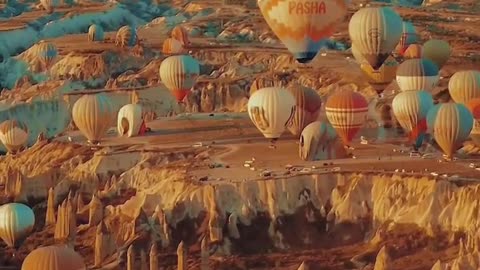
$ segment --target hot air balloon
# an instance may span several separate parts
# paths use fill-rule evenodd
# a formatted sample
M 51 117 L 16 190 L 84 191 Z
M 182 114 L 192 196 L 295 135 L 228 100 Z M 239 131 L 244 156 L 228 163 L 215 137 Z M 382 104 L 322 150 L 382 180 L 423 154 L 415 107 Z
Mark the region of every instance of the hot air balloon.
M 88 32 L 88 40 L 91 41 L 103 41 L 104 39 L 104 32 L 102 27 L 96 24 L 93 24 L 89 27 Z
M 18 247 L 29 234 L 32 230 L 35 222 L 35 217 L 34 213 L 31 208 L 23 204 L 17 203 L 10 203 L 0 207 L 0 236 L 5 242 L 9 247 Z
M 317 120 L 320 112 L 322 102 L 320 96 L 312 89 L 301 85 L 294 83 L 287 88 L 292 94 L 295 98 L 296 102 L 296 106 L 294 115 L 288 127 L 289 131 L 294 135 L 299 136 L 304 128 L 309 124 Z
M 161 63 L 159 71 L 161 80 L 165 86 L 169 89 L 176 98 L 178 102 L 181 102 L 191 89 L 193 87 L 200 72 L 200 66 L 197 60 L 189 55 L 175 55 L 167 58 Z
M 173 38 L 169 38 L 165 40 L 162 47 L 162 52 L 165 54 L 179 54 L 184 52 L 184 50 L 183 46 L 181 42 Z
M 20 270 L 66 270 L 64 269 L 73 270 L 87 270 L 83 259 L 80 255 L 67 245 L 57 245 L 53 246 L 40 247 L 31 252 L 25 259 Z
M 354 43 L 352 43 L 351 46 L 351 52 L 356 61 L 360 64 L 369 64 L 368 62 L 363 56 L 360 50 L 356 44 Z
M 418 90 L 420 89 L 430 91 L 434 89 L 437 84 L 439 80 L 439 71 L 436 65 L 431 61 L 422 57 L 421 59 L 409 59 L 400 64 L 397 70 L 396 80 L 401 91 L 405 91 L 412 90 Z
M 306 63 L 312 60 L 316 55 L 320 48 L 327 44 L 325 39 L 331 36 L 339 24 L 344 18 L 347 13 L 347 1 L 343 0 L 299 0 L 295 1 L 275 0 L 259 0 L 258 5 L 262 14 L 270 28 L 300 63 Z
M 459 71 L 453 74 L 449 81 L 448 87 L 451 98 L 457 103 L 465 104 L 471 99 L 480 97 L 480 71 L 474 70 L 466 70 L 462 71 Z
M 405 51 L 410 45 L 415 44 L 419 41 L 419 37 L 416 30 L 414 25 L 411 22 L 405 21 L 402 24 L 402 34 L 399 42 L 395 51 L 399 54 L 403 56 L 403 55 Z
M 37 44 L 34 52 L 39 61 L 39 62 L 43 64 L 45 68 L 48 68 L 55 60 L 58 54 L 58 52 L 57 47 L 53 44 L 43 40 Z
M 302 131 L 299 144 L 299 155 L 302 160 L 309 161 L 331 159 L 346 158 L 347 154 L 343 144 L 339 141 L 335 130 L 328 122 L 316 121 L 306 126 L 304 130 Z
M 28 132 L 28 128 L 22 123 L 16 120 L 7 120 L 0 124 L 0 140 L 5 146 L 9 152 L 15 152 L 19 150 L 26 145 L 29 136 Z
M 398 43 L 402 34 L 402 19 L 393 9 L 385 7 L 367 7 L 359 10 L 353 15 L 349 23 L 349 34 L 352 41 L 357 47 L 361 54 L 372 67 L 377 70 L 381 67 L 384 62 Z
M 366 121 L 368 110 L 368 103 L 364 96 L 359 93 L 349 90 L 342 90 L 331 95 L 327 100 L 325 107 L 327 117 L 329 121 L 343 141 L 345 145 L 348 145 L 361 128 Z
M 395 116 L 401 127 L 410 135 L 410 139 L 414 142 L 414 149 L 416 152 L 423 142 L 423 137 L 426 131 L 426 118 L 429 111 L 434 105 L 432 96 L 429 92 L 422 90 L 416 91 L 405 91 L 396 95 L 392 102 L 392 108 Z
M 257 91 L 249 98 L 248 105 L 248 113 L 250 118 L 254 124 L 262 133 L 265 137 L 274 140 L 279 138 L 285 130 L 292 118 L 295 112 L 295 106 L 296 102 L 294 97 L 291 92 L 284 88 L 272 87 L 264 88 Z
M 451 159 L 454 153 L 468 137 L 472 129 L 474 120 L 471 112 L 463 104 L 451 103 L 441 103 L 432 107 L 427 116 L 427 124 L 428 128 L 433 135 L 435 140 L 443 151 L 447 159 Z
M 480 98 L 474 98 L 469 100 L 466 104 L 467 107 L 472 114 L 473 118 L 474 118 L 474 122 L 472 130 L 470 134 L 470 136 L 475 144 L 480 146 Z
M 368 82 L 376 92 L 380 95 L 390 83 L 394 80 L 396 76 L 397 68 L 399 64 L 392 56 L 389 56 L 378 70 L 374 70 L 368 63 L 364 63 L 360 65 L 361 70 L 366 77 Z
M 61 0 L 40 0 L 40 2 L 44 9 L 49 13 L 53 12 L 54 8 L 60 6 L 62 2 Z
M 253 93 L 260 89 L 270 87 L 283 87 L 285 83 L 281 78 L 277 78 L 276 76 L 259 76 L 255 78 L 250 87 L 249 94 L 252 97 Z
M 124 136 L 122 135 L 127 135 L 127 137 L 132 137 L 138 134 L 143 121 L 142 116 L 142 109 L 141 105 L 137 104 L 127 104 L 120 109 L 118 113 L 117 122 L 117 126 L 118 134 Z
M 430 40 L 429 40 L 423 44 L 423 57 L 427 59 L 429 59 L 436 64 L 439 69 L 441 69 L 448 60 L 451 54 L 451 48 L 447 41 L 439 40 L 432 39 Z
M 187 30 L 183 27 L 179 25 L 175 27 L 174 27 L 171 33 L 171 37 L 176 40 L 180 42 L 182 46 L 185 46 L 190 44 L 190 43 Z
M 136 28 L 132 26 L 122 26 L 117 32 L 115 42 L 116 46 L 125 47 L 132 47 L 136 45 L 137 43 L 137 38 L 138 40 Z
M 422 58 L 423 53 L 423 49 L 422 45 L 418 44 L 410 44 L 403 54 L 403 58 L 406 59 L 413 59 Z
M 72 109 L 72 117 L 75 124 L 82 133 L 90 142 L 95 143 L 99 141 L 106 133 L 112 123 L 115 116 L 114 108 L 109 98 L 104 93 L 94 94 L 84 95 L 75 102 Z

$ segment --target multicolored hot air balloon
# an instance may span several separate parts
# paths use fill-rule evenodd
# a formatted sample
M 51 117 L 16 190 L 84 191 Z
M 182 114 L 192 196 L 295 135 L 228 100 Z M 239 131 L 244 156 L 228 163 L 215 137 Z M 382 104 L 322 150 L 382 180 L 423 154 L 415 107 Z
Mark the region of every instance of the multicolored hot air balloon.
M 171 54 L 180 54 L 184 52 L 184 50 L 183 46 L 181 42 L 173 38 L 169 38 L 165 40 L 162 47 L 162 51 L 163 53 L 168 55 Z
M 85 137 L 92 143 L 98 142 L 106 133 L 110 127 L 115 116 L 114 106 L 106 95 L 102 93 L 92 94 L 84 95 L 75 102 L 72 109 L 72 118 L 75 124 Z
M 249 98 L 248 105 L 248 113 L 251 120 L 260 132 L 267 138 L 275 140 L 279 138 L 285 130 L 292 118 L 295 112 L 295 105 L 296 103 L 295 98 L 290 91 L 284 88 L 272 87 L 264 88 L 257 91 Z
M 20 122 L 16 120 L 6 120 L 0 124 L 0 140 L 4 145 L 9 152 L 16 152 L 26 145 L 29 137 L 28 130 L 27 126 Z
M 441 103 L 432 107 L 427 116 L 427 125 L 435 140 L 443 151 L 445 155 L 448 159 L 452 159 L 454 153 L 469 136 L 472 129 L 474 120 L 471 112 L 463 104 L 451 103 Z
M 412 44 L 408 46 L 408 48 L 404 51 L 403 56 L 404 59 L 415 59 L 422 58 L 423 54 L 423 46 L 419 44 Z
M 397 70 L 396 80 L 401 91 L 416 90 L 420 89 L 430 91 L 434 89 L 437 84 L 439 80 L 439 71 L 437 66 L 433 62 L 429 60 L 424 58 L 418 59 L 409 59 L 400 64 Z
M 189 55 L 175 55 L 164 59 L 160 66 L 159 72 L 161 80 L 166 87 L 170 90 L 177 100 L 180 103 L 190 91 L 196 82 L 200 72 L 200 66 L 198 61 Z
M 33 229 L 35 222 L 35 217 L 34 213 L 31 208 L 23 204 L 17 203 L 11 203 L 0 206 L 0 238 L 2 238 L 9 247 L 18 247 L 29 234 Z
M 87 270 L 83 259 L 80 255 L 67 245 L 57 245 L 53 246 L 40 247 L 31 252 L 25 259 L 23 262 L 21 270 L 67 270 Z
M 137 31 L 135 27 L 133 26 L 122 26 L 117 32 L 116 36 L 115 41 L 116 46 L 125 47 L 131 47 L 136 46 L 138 37 L 137 36 Z
M 300 63 L 306 63 L 312 60 L 316 55 L 320 48 L 326 45 L 326 39 L 332 35 L 339 24 L 344 18 L 347 13 L 347 0 L 298 0 L 294 1 L 284 0 L 259 0 L 258 5 L 265 20 L 271 29 Z
M 367 7 L 359 10 L 353 15 L 349 23 L 349 34 L 352 41 L 357 47 L 359 51 L 369 64 L 376 70 L 378 70 L 391 53 L 400 40 L 402 33 L 402 19 L 393 9 L 385 7 Z
M 142 116 L 142 106 L 138 104 L 126 104 L 119 110 L 117 120 L 117 126 L 118 134 L 122 136 L 127 134 L 127 137 L 132 137 L 138 135 L 141 126 L 143 121 Z
M 416 29 L 412 22 L 404 21 L 402 24 L 402 34 L 399 42 L 397 46 L 395 51 L 400 55 L 403 56 L 405 51 L 410 45 L 415 44 L 420 41 Z
M 442 40 L 438 40 L 432 39 L 430 40 L 429 40 L 423 44 L 423 57 L 427 59 L 429 59 L 436 64 L 439 69 L 441 69 L 448 60 L 451 54 L 451 48 L 448 42 Z
M 91 41 L 104 41 L 104 33 L 103 29 L 100 25 L 96 24 L 93 24 L 89 27 L 88 32 L 88 40 Z
M 465 70 L 463 71 L 459 71 L 453 74 L 449 81 L 448 87 L 451 98 L 457 103 L 465 104 L 471 99 L 476 98 L 480 98 L 480 71 L 474 70 Z
M 180 42 L 182 46 L 188 46 L 190 43 L 188 35 L 188 31 L 182 26 L 179 25 L 174 27 L 171 33 L 171 37 L 176 40 Z
M 345 145 L 348 145 L 365 123 L 368 111 L 368 103 L 364 96 L 351 90 L 342 90 L 335 93 L 329 97 L 325 105 L 326 115 L 329 121 L 343 141 Z
M 405 91 L 396 95 L 392 102 L 392 106 L 393 112 L 400 125 L 409 135 L 410 140 L 414 142 L 414 149 L 416 152 L 422 143 L 424 135 L 427 131 L 426 118 L 429 111 L 434 105 L 432 96 L 429 92 L 422 90 L 416 91 Z
M 374 70 L 368 63 L 364 63 L 360 65 L 361 70 L 366 77 L 368 82 L 376 92 L 380 95 L 386 88 L 396 77 L 397 70 L 399 63 L 391 56 L 389 56 L 378 70 Z
M 58 51 L 56 46 L 53 44 L 49 42 L 42 40 L 37 44 L 34 52 L 40 63 L 41 63 L 47 68 L 53 63 L 58 55 Z
M 329 122 L 315 121 L 306 126 L 304 130 L 302 131 L 299 144 L 299 155 L 302 160 L 309 161 L 331 159 L 346 158 L 347 154 L 344 147 L 338 139 L 338 135 Z
M 474 118 L 474 122 L 472 130 L 470 134 L 470 136 L 475 144 L 479 146 L 480 146 L 480 98 L 474 98 L 469 100 L 466 104 L 467 107 L 472 114 L 473 118 Z
M 320 112 L 322 102 L 320 96 L 312 89 L 301 85 L 296 83 L 292 83 L 288 88 L 288 89 L 292 94 L 295 98 L 296 102 L 295 112 L 291 122 L 288 127 L 289 131 L 294 135 L 299 136 L 304 128 L 309 124 L 317 120 Z

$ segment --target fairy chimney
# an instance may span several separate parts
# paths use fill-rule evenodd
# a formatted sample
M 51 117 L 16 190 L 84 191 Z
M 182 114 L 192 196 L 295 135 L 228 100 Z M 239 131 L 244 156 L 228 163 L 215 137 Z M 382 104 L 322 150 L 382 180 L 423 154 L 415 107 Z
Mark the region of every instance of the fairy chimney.
M 391 263 L 391 259 L 387 251 L 385 246 L 383 246 L 379 252 L 376 258 L 375 264 L 374 266 L 374 270 L 391 270 L 392 268 Z
M 208 241 L 207 237 L 203 237 L 202 241 L 201 242 L 201 258 L 200 269 L 203 270 L 210 270 L 209 265 L 209 258 L 210 254 L 209 250 Z
M 133 245 L 130 245 L 127 251 L 127 270 L 135 270 L 135 254 L 134 250 Z
M 81 212 L 85 206 L 83 200 L 82 195 L 79 193 L 78 193 L 76 198 L 77 200 L 76 199 L 76 204 L 77 214 Z
M 156 243 L 153 243 L 150 249 L 149 256 L 149 260 L 150 270 L 157 270 L 159 269 L 158 264 L 158 254 L 157 247 Z
M 311 268 L 307 265 L 309 264 L 304 263 L 306 262 L 304 260 L 297 270 L 308 270 Z
M 45 224 L 48 225 L 52 225 L 56 223 L 55 212 L 55 206 L 54 204 L 55 200 L 54 196 L 54 192 L 53 188 L 50 188 L 48 192 L 47 206 Z
M 187 270 L 187 261 L 188 251 L 183 241 L 178 245 L 177 252 L 177 269 L 180 270 Z
M 103 221 L 98 224 L 96 229 L 95 248 L 95 266 L 100 266 L 104 259 L 116 252 L 115 241 L 113 237 L 107 228 Z
M 146 253 L 144 249 L 142 249 L 140 253 L 140 270 L 148 270 L 147 254 Z
M 91 202 L 89 204 L 89 226 L 95 226 L 100 223 L 103 219 L 103 214 L 104 216 L 103 209 L 103 204 L 100 200 L 95 194 L 92 198 Z

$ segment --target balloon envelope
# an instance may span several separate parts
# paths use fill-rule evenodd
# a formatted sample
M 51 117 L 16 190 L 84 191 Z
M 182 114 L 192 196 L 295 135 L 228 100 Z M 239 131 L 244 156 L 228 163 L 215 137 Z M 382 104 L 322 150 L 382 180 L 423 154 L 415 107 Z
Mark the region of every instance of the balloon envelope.
M 294 135 L 299 136 L 304 128 L 309 124 L 317 120 L 320 112 L 322 102 L 320 96 L 312 89 L 295 83 L 287 87 L 294 97 L 296 101 L 295 113 L 288 127 L 289 131 Z
M 431 91 L 437 84 L 439 80 L 439 71 L 437 66 L 433 62 L 429 60 L 424 58 L 418 59 L 409 59 L 400 64 L 397 70 L 396 79 L 399 87 L 401 91 L 416 90 L 424 90 Z
M 401 55 L 403 55 L 405 51 L 409 46 L 418 42 L 419 41 L 419 37 L 417 33 L 416 29 L 413 23 L 407 21 L 403 21 L 402 26 L 402 34 L 399 42 L 397 46 L 397 50 L 395 51 Z
M 423 53 L 423 49 L 422 45 L 418 44 L 413 44 L 409 45 L 403 54 L 404 59 L 411 59 L 422 58 Z
M 160 66 L 159 72 L 160 74 L 160 78 L 164 85 L 170 90 L 177 100 L 179 102 L 181 102 L 195 84 L 200 72 L 200 66 L 198 61 L 189 55 L 175 55 L 164 59 Z
M 302 131 L 299 144 L 299 155 L 302 160 L 308 160 L 306 161 L 329 159 L 340 158 L 344 158 L 347 156 L 344 146 L 338 142 L 338 137 L 333 127 L 328 122 L 316 121 L 306 126 L 304 130 Z
M 430 40 L 429 40 L 423 44 L 423 57 L 431 60 L 432 61 L 437 65 L 440 70 L 448 60 L 451 54 L 451 48 L 448 42 L 442 40 L 438 40 L 432 39 Z
M 9 247 L 16 247 L 29 235 L 32 230 L 35 223 L 35 217 L 34 213 L 31 208 L 23 204 L 17 203 L 10 203 L 0 207 L 0 236 L 5 242 Z
M 28 128 L 22 123 L 16 120 L 6 120 L 0 124 L 0 140 L 4 145 L 9 152 L 14 152 L 20 149 L 27 144 L 29 134 L 28 133 Z
M 332 35 L 338 25 L 344 18 L 347 13 L 347 1 L 343 0 L 297 0 L 293 1 L 277 0 L 259 0 L 258 5 L 265 20 L 272 30 L 299 62 L 304 63 L 308 62 L 313 59 L 321 47 L 327 44 L 325 39 Z
M 378 70 L 374 70 L 368 63 L 361 64 L 360 67 L 363 73 L 366 77 L 368 82 L 377 93 L 381 94 L 390 83 L 396 78 L 396 74 L 399 63 L 391 56 L 389 56 Z
M 266 138 L 275 139 L 279 138 L 289 124 L 295 112 L 295 105 L 296 103 L 295 98 L 290 91 L 284 88 L 272 87 L 264 88 L 257 91 L 249 98 L 248 105 L 248 112 L 250 118 L 254 124 L 262 133 Z
M 427 122 L 428 128 L 433 135 L 436 141 L 447 157 L 451 158 L 456 150 L 457 150 L 468 137 L 473 127 L 473 122 L 474 120 L 472 114 L 465 105 L 454 103 L 442 103 L 434 106 L 429 112 L 427 116 Z
M 467 104 L 469 100 L 480 97 L 480 71 L 474 70 L 465 70 L 463 71 L 459 71 L 453 74 L 449 81 L 448 87 L 451 98 L 457 103 Z
M 86 267 L 83 258 L 76 252 L 68 246 L 62 246 L 52 246 L 40 247 L 31 252 L 25 259 L 20 270 L 86 270 Z

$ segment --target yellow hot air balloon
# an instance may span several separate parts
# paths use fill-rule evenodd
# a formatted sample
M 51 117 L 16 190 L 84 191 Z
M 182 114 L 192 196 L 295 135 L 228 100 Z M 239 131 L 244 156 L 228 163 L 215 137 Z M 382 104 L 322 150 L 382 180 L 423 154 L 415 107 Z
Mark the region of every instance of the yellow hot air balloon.
M 184 52 L 184 50 L 183 46 L 181 42 L 173 38 L 169 38 L 165 40 L 162 47 L 162 52 L 165 54 L 180 54 Z
M 0 236 L 5 242 L 9 247 L 18 247 L 29 234 L 32 230 L 35 223 L 35 217 L 34 213 L 31 208 L 23 204 L 17 203 L 9 203 L 0 207 Z
M 123 26 L 118 30 L 116 34 L 115 41 L 116 46 L 125 47 L 132 47 L 136 45 L 138 40 L 136 28 L 132 26 Z
M 31 252 L 25 259 L 20 270 L 87 270 L 83 259 L 80 255 L 67 245 L 56 245 L 54 246 L 40 247 Z
M 316 91 L 310 88 L 305 87 L 296 83 L 292 83 L 288 88 L 289 90 L 295 98 L 296 102 L 296 106 L 294 115 L 288 127 L 289 131 L 294 135 L 299 136 L 304 128 L 309 124 L 317 120 L 320 112 L 322 102 L 320 97 Z
M 410 45 L 409 45 L 405 51 L 404 50 L 403 57 L 405 59 L 411 59 L 422 58 L 423 54 L 423 46 L 419 44 L 412 44 Z
M 102 93 L 97 94 L 90 94 L 84 95 L 75 102 L 72 109 L 72 117 L 75 124 L 82 133 L 90 142 L 95 143 L 99 141 L 106 133 L 110 127 L 115 116 L 115 113 L 113 105 L 108 97 Z
M 181 46 L 186 46 L 190 44 L 190 43 L 187 30 L 182 26 L 178 25 L 179 26 L 174 27 L 171 33 L 171 37 L 176 40 L 180 42 L 183 45 Z
M 469 136 L 472 129 L 474 120 L 471 112 L 463 104 L 451 103 L 442 103 L 433 107 L 429 112 L 427 116 L 427 122 L 428 128 L 433 134 L 434 138 L 448 159 L 452 158 L 454 153 Z
M 399 42 L 395 51 L 399 54 L 403 56 L 405 51 L 409 46 L 418 42 L 419 40 L 419 35 L 418 35 L 415 27 L 411 22 L 405 21 L 404 21 L 402 25 L 402 34 Z
M 368 82 L 377 93 L 381 94 L 385 89 L 396 77 L 397 68 L 399 64 L 391 55 L 385 61 L 380 69 L 374 70 L 368 63 L 364 63 L 360 65 L 361 70 L 366 77 Z
M 453 100 L 458 103 L 466 104 L 469 100 L 480 97 L 480 71 L 474 70 L 466 70 L 462 71 L 458 71 L 450 78 L 448 86 L 450 95 Z
M 401 91 L 416 90 L 423 90 L 432 91 L 437 84 L 439 80 L 439 71 L 436 65 L 431 61 L 427 59 L 422 58 L 418 59 L 410 59 L 406 60 L 398 67 L 396 76 L 396 80 Z
M 442 40 L 438 40 L 432 39 L 424 43 L 423 48 L 423 57 L 429 59 L 435 63 L 438 67 L 440 70 L 448 60 L 451 54 L 451 48 L 448 42 Z
M 118 134 L 124 136 L 122 135 L 127 135 L 127 137 L 132 137 L 138 135 L 143 120 L 142 117 L 142 106 L 138 104 L 127 104 L 120 109 L 118 113 L 117 122 L 117 126 Z
M 28 138 L 28 129 L 25 125 L 18 121 L 14 120 L 8 120 L 0 124 L 0 140 L 5 146 L 9 152 L 15 152 L 19 150 L 27 144 Z
M 50 67 L 55 60 L 58 54 L 58 52 L 57 47 L 53 44 L 49 42 L 42 40 L 36 45 L 35 50 L 35 54 L 39 61 L 39 62 L 43 64 L 45 68 L 46 68 Z
M 328 98 L 325 107 L 326 115 L 329 121 L 343 141 L 345 145 L 348 145 L 365 123 L 368 111 L 368 103 L 364 96 L 351 90 L 342 90 L 335 93 Z
M 249 98 L 248 105 L 248 113 L 250 118 L 254 124 L 262 133 L 266 138 L 273 139 L 277 139 L 282 135 L 293 116 L 295 112 L 295 106 L 296 102 L 294 97 L 291 92 L 284 88 L 272 87 L 264 88 L 257 91 Z
M 351 52 L 356 61 L 360 64 L 369 64 L 368 62 L 362 54 L 358 46 L 354 43 L 352 43 L 351 46 Z
M 286 0 L 259 0 L 258 5 L 265 20 L 271 29 L 300 63 L 306 63 L 313 59 L 321 47 L 325 45 L 326 39 L 332 35 L 347 13 L 347 1 L 343 0 L 298 0 L 294 1 Z
M 90 26 L 88 30 L 88 40 L 91 41 L 103 41 L 104 39 L 104 33 L 103 29 L 100 25 L 96 24 L 94 24 Z
M 189 55 L 175 55 L 167 58 L 161 63 L 159 71 L 161 80 L 165 86 L 169 89 L 176 98 L 178 102 L 181 102 L 191 89 L 194 85 L 199 75 L 200 71 L 200 66 L 197 60 Z
M 349 23 L 349 34 L 353 44 L 355 44 L 362 55 L 371 66 L 375 69 L 379 69 L 398 43 L 402 34 L 402 19 L 393 9 L 385 7 L 367 7 L 359 10 L 353 15 Z

